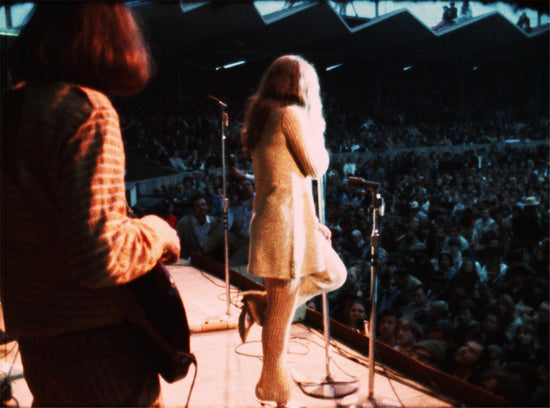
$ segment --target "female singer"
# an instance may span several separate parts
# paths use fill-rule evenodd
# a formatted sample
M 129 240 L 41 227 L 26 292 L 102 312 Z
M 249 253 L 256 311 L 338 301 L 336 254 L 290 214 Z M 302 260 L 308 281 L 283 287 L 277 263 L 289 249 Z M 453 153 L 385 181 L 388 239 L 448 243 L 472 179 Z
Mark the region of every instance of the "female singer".
M 341 286 L 346 278 L 346 267 L 331 246 L 331 234 L 329 228 L 321 224 L 316 215 L 312 191 L 312 178 L 319 179 L 328 168 L 329 156 L 324 143 L 325 120 L 323 116 L 318 77 L 313 66 L 299 56 L 287 55 L 276 59 L 266 71 L 255 94 L 250 99 L 245 116 L 243 135 L 244 146 L 252 155 L 256 192 L 250 230 L 249 272 L 264 279 L 265 291 L 248 291 L 243 297 L 243 309 L 239 320 L 239 332 L 244 342 L 253 322 L 263 326 L 262 336 L 263 364 L 261 375 L 256 387 L 256 396 L 261 400 L 276 402 L 278 406 L 285 407 L 290 399 L 292 383 L 287 367 L 286 351 L 291 323 L 296 307 L 322 292 L 334 290 Z

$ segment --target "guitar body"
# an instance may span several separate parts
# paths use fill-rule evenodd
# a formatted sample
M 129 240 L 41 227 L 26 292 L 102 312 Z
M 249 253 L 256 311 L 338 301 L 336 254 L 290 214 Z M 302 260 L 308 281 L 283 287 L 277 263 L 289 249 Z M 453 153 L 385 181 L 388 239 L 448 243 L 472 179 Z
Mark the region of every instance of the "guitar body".
M 169 384 L 185 377 L 191 364 L 196 364 L 196 359 L 190 351 L 190 333 L 185 309 L 179 292 L 169 272 L 162 263 L 158 262 L 153 269 L 144 275 L 126 284 L 119 287 L 122 291 L 122 296 L 117 296 L 118 303 L 129 319 L 142 327 L 155 342 L 158 355 L 157 359 L 159 373 Z

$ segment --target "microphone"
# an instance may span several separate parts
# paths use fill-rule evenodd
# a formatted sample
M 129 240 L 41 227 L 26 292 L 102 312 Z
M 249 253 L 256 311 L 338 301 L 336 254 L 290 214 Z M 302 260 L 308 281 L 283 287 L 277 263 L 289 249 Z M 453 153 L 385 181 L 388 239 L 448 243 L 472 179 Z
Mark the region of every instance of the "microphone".
M 347 182 L 348 186 L 353 187 L 360 187 L 364 188 L 368 190 L 372 190 L 376 191 L 380 188 L 380 183 L 371 181 L 364 180 L 363 178 L 350 176 Z
M 207 98 L 212 100 L 216 102 L 221 106 L 224 108 L 226 108 L 228 105 L 223 102 L 218 98 L 212 95 L 207 95 Z

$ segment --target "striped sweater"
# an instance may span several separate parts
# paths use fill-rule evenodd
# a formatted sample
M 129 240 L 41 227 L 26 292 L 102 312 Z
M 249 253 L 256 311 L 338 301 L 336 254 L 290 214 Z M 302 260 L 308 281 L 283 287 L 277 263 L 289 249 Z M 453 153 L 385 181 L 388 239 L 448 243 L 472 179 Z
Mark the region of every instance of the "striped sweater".
M 7 333 L 17 338 L 43 336 L 120 323 L 124 319 L 113 301 L 110 287 L 127 282 L 151 269 L 162 253 L 162 242 L 157 232 L 140 220 L 127 217 L 124 179 L 125 159 L 118 117 L 108 98 L 98 91 L 64 83 L 28 83 L 22 89 L 19 117 L 8 117 L 1 136 L 3 140 L 0 227 L 1 238 L 0 293 Z M 17 124 L 16 130 L 9 126 L 11 120 Z

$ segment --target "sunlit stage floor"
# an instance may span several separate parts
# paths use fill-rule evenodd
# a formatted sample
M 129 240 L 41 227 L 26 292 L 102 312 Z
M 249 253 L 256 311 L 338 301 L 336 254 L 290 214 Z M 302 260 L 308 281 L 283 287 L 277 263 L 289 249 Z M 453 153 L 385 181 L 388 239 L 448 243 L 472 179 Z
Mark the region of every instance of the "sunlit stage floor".
M 261 369 L 261 328 L 254 325 L 246 343 L 242 344 L 235 328 L 194 332 L 191 336 L 191 348 L 198 361 L 197 377 L 190 399 L 189 407 L 261 407 L 253 391 Z M 230 292 L 230 313 L 227 314 L 227 302 L 225 282 L 182 261 L 176 265 L 168 267 L 183 298 L 190 326 L 197 331 L 202 327 L 212 327 L 211 322 L 227 321 L 231 325 L 235 326 L 238 317 L 241 291 L 231 285 Z M 294 386 L 292 398 L 301 407 L 368 406 L 369 384 L 368 358 L 336 341 L 331 341 L 329 371 L 336 379 L 355 378 L 359 381 L 359 391 L 341 400 L 318 399 L 305 395 L 298 386 Z M 377 363 L 375 368 L 373 396 L 377 406 L 436 407 L 454 406 L 451 401 L 435 394 L 422 385 L 404 377 L 392 370 Z M 292 327 L 288 354 L 291 370 L 296 378 L 309 380 L 325 379 L 327 370 L 323 334 L 301 323 L 294 323 Z M 169 407 L 184 407 L 187 400 L 194 372 L 193 367 L 186 378 L 178 382 L 170 384 L 162 381 L 162 394 L 165 405 Z M 25 382 L 18 357 L 11 372 L 13 394 L 20 406 L 25 407 L 32 405 L 32 397 Z M 12 352 L 2 362 L 2 370 L 10 367 L 13 356 Z M 10 343 L 5 347 L 10 348 L 15 343 Z

